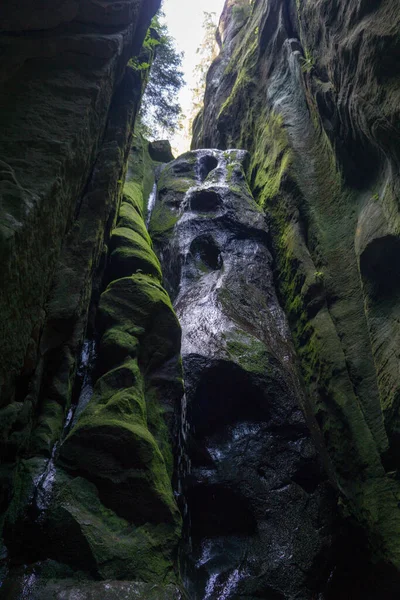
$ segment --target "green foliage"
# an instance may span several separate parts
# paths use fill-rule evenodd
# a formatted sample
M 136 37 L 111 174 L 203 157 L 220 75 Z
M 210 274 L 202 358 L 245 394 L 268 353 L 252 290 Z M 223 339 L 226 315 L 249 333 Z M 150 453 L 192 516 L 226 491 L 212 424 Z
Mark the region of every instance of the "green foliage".
M 316 271 L 314 274 L 315 280 L 319 283 L 323 282 L 324 278 L 324 273 L 321 271 Z
M 129 61 L 129 64 L 134 70 L 139 71 L 147 71 L 150 67 L 150 63 L 144 61 L 142 62 L 135 58 L 134 58 Z
M 307 73 L 311 72 L 315 65 L 315 61 L 313 57 L 308 49 L 306 49 L 305 53 L 305 57 L 302 57 L 301 62 L 301 67 L 303 72 Z
M 144 43 L 144 48 L 155 54 L 151 65 L 148 83 L 143 97 L 138 128 L 146 135 L 150 137 L 161 137 L 165 131 L 172 134 L 177 127 L 182 110 L 176 99 L 177 94 L 184 84 L 183 73 L 181 69 L 183 54 L 176 50 L 174 40 L 170 35 L 166 25 L 159 20 L 164 16 L 161 11 L 153 20 Z M 144 62 L 135 67 L 141 70 L 147 68 Z

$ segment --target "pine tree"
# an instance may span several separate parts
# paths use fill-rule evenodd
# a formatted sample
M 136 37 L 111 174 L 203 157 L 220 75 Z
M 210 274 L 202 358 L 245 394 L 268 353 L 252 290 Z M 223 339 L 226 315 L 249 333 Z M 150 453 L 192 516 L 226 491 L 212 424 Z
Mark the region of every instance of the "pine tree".
M 177 93 L 184 84 L 183 73 L 181 69 L 183 54 L 176 50 L 174 40 L 168 31 L 167 25 L 159 20 L 164 16 L 161 11 L 153 20 L 151 27 L 152 33 L 152 38 L 157 40 L 155 47 L 155 56 L 151 66 L 149 78 L 142 102 L 142 106 L 140 114 L 139 125 L 150 137 L 160 137 L 166 133 L 172 134 L 178 126 L 182 112 L 180 104 L 176 101 Z

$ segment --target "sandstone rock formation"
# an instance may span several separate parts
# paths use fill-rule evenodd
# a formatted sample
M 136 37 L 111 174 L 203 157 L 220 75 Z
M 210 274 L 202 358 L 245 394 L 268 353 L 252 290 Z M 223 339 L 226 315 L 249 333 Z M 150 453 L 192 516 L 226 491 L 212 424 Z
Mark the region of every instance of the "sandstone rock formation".
M 250 182 L 256 201 L 270 217 L 279 292 L 291 327 L 308 392 L 307 403 L 317 419 L 333 470 L 331 476 L 340 491 L 345 514 L 352 514 L 367 534 L 374 557 L 399 572 L 400 566 L 400 526 L 398 468 L 398 387 L 397 258 L 399 212 L 398 207 L 399 72 L 398 47 L 400 20 L 399 2 L 328 2 L 265 0 L 256 2 L 226 2 L 219 29 L 220 54 L 208 73 L 205 108 L 195 124 L 194 147 L 242 148 L 251 152 Z
M 78 571 L 90 578 L 139 580 L 143 582 L 176 583 L 175 562 L 181 519 L 172 493 L 174 416 L 182 395 L 182 376 L 179 356 L 180 328 L 161 283 L 161 272 L 143 221 L 144 201 L 151 172 L 139 167 L 151 159 L 140 143 L 130 160 L 134 122 L 140 104 L 146 73 L 127 61 L 136 56 L 149 62 L 151 49 L 142 51 L 142 43 L 159 1 L 94 2 L 56 1 L 54 4 L 19 2 L 0 7 L 2 63 L 1 120 L 1 237 L 0 336 L 1 524 L 5 545 L 1 550 L 2 568 L 14 567 L 0 592 L 7 597 L 43 597 L 45 580 L 70 577 Z M 18 564 L 27 566 L 19 578 Z
M 145 600 L 273 600 L 392 600 L 400 595 L 399 278 L 399 74 L 400 0 L 226 0 L 217 35 L 221 51 L 208 72 L 205 105 L 194 126 L 193 150 L 174 160 L 169 141 L 147 142 L 133 131 L 154 47 L 142 43 L 160 0 L 17 0 L 0 5 L 0 357 L 0 599 L 83 600 L 123 598 Z
M 183 428 L 188 430 L 185 441 L 191 468 L 183 477 L 183 491 L 188 507 L 187 540 L 182 557 L 191 598 L 273 597 L 309 597 L 320 590 L 329 575 L 334 496 L 325 476 L 302 411 L 303 393 L 297 372 L 297 363 L 286 318 L 276 296 L 272 270 L 272 258 L 268 249 L 269 232 L 265 217 L 252 198 L 244 173 L 250 159 L 245 151 L 199 151 L 185 154 L 164 168 L 158 182 L 158 195 L 149 229 L 159 253 L 163 271 L 182 329 L 182 346 L 186 399 Z M 160 227 L 166 223 L 176 223 L 166 239 L 166 230 L 160 237 Z
M 128 173 L 114 229 L 110 233 L 108 247 L 109 255 L 103 277 L 104 290 L 100 295 L 92 332 L 93 340 L 85 342 L 78 376 L 82 381 L 66 420 L 55 421 L 61 430 L 51 448 L 51 456 L 42 455 L 35 445 L 38 435 L 34 429 L 29 453 L 20 457 L 14 472 L 14 486 L 11 501 L 4 514 L 4 538 L 8 553 L 10 572 L 2 588 L 5 598 L 61 598 L 65 592 L 84 598 L 101 597 L 108 589 L 110 594 L 126 593 L 129 598 L 180 598 L 176 560 L 181 530 L 181 518 L 172 489 L 178 416 L 183 395 L 182 369 L 180 355 L 181 329 L 167 294 L 161 285 L 160 267 L 144 223 L 144 200 L 153 168 L 146 144 L 136 137 L 127 165 Z M 42 414 L 37 430 L 47 432 L 49 415 Z M 94 579 L 107 580 L 107 589 L 88 582 Z M 121 587 L 116 580 L 137 581 L 135 585 Z M 28 565 L 25 569 L 14 567 L 22 563 Z

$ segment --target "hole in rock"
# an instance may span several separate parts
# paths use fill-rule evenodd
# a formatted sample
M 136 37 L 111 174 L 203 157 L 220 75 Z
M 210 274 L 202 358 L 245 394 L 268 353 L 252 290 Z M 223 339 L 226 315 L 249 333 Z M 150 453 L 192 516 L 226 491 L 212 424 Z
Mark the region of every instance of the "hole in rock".
M 212 270 L 219 270 L 222 266 L 222 258 L 218 246 L 212 237 L 208 235 L 197 237 L 192 243 L 190 249 L 190 253 L 198 259 L 199 259 L 208 267 Z
M 222 363 L 205 371 L 194 395 L 191 406 L 192 416 L 192 422 L 196 438 L 200 439 L 222 430 L 228 425 L 244 421 L 254 422 L 267 421 L 270 415 L 267 406 L 265 395 L 252 381 L 250 375 L 233 363 Z
M 17 381 L 15 391 L 15 398 L 16 402 L 23 402 L 28 394 L 29 390 L 29 386 L 31 378 L 30 376 L 22 375 L 20 375 Z
M 194 211 L 206 212 L 210 211 L 214 211 L 218 209 L 221 205 L 221 198 L 216 192 L 208 190 L 199 190 L 193 192 L 190 198 L 190 209 Z
M 400 239 L 391 235 L 373 240 L 368 246 L 363 253 L 360 260 L 360 265 L 361 273 L 370 285 L 372 294 L 377 297 L 390 296 L 400 287 L 400 263 L 399 259 L 400 253 Z
M 200 485 L 192 487 L 189 491 L 187 499 L 191 517 L 192 525 L 191 534 L 195 537 L 210 537 L 224 535 L 252 535 L 256 529 L 256 522 L 249 505 L 247 499 L 230 489 L 221 485 L 216 484 L 212 485 Z
M 210 172 L 217 168 L 218 164 L 218 160 L 214 156 L 210 155 L 205 155 L 207 156 L 202 156 L 199 160 L 199 177 L 202 183 L 206 179 Z
M 176 176 L 194 175 L 194 163 L 189 160 L 185 160 L 184 155 L 174 161 L 171 166 L 171 170 Z

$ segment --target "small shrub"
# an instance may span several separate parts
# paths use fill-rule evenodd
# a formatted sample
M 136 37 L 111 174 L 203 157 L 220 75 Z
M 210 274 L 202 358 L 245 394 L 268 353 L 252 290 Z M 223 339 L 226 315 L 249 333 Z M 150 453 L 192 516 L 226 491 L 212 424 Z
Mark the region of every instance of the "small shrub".
M 311 72 L 315 65 L 315 61 L 311 54 L 309 50 L 306 49 L 304 58 L 302 56 L 301 63 L 301 67 L 303 72 L 307 73 Z
M 314 277 L 317 283 L 322 283 L 324 279 L 324 273 L 321 271 L 317 271 L 314 273 Z

